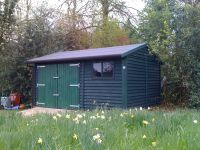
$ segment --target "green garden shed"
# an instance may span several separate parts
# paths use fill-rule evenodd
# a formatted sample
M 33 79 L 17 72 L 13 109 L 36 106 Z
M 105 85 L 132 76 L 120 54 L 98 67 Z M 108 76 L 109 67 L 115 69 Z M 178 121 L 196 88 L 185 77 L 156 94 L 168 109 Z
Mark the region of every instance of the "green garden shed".
M 55 108 L 85 108 L 106 107 L 119 107 L 123 108 L 134 107 L 145 107 L 158 104 L 161 102 L 161 94 L 160 61 L 157 56 L 150 54 L 146 43 L 139 44 L 111 47 L 90 49 L 70 51 L 62 51 L 29 60 L 26 62 L 33 64 L 33 87 L 33 102 L 36 106 Z

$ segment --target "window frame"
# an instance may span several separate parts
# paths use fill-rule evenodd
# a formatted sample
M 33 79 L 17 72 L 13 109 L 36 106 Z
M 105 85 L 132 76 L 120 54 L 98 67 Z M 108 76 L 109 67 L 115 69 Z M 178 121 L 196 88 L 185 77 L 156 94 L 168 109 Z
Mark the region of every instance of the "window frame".
M 114 79 L 114 71 L 115 73 L 114 69 L 115 71 L 115 66 L 114 61 L 104 60 L 106 61 L 96 61 L 92 62 L 92 79 L 101 79 L 99 80 L 103 79 L 101 80 L 108 79 Z M 110 77 L 103 76 L 103 63 L 106 63 L 104 62 L 108 62 L 112 63 L 113 67 L 111 68 L 113 68 L 112 72 L 112 76 Z M 101 72 L 102 76 L 98 77 L 94 75 L 94 70 L 93 65 L 96 63 L 101 63 Z

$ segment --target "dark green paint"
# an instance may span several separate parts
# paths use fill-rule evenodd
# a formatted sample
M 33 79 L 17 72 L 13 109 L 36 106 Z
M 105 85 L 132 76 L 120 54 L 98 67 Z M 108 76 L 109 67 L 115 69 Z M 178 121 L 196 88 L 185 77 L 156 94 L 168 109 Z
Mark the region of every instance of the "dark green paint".
M 46 107 L 55 108 L 57 105 L 57 96 L 54 95 L 58 94 L 57 86 L 58 88 L 57 79 L 56 81 L 53 77 L 57 76 L 57 66 L 56 64 L 52 64 L 50 65 L 46 65 L 46 73 L 45 71 L 46 79 L 46 86 L 45 84 L 46 92 L 46 101 L 45 105 Z
M 38 65 L 37 70 L 37 86 L 38 84 L 37 88 L 37 103 L 39 106 L 43 106 L 53 108 L 67 108 L 77 106 L 79 105 L 79 87 L 77 86 L 69 86 L 79 84 L 79 67 L 77 66 L 72 66 L 69 64 L 49 64 L 47 65 Z
M 82 60 L 79 67 L 76 62 L 72 63 L 63 63 L 47 64 L 45 68 L 37 69 L 37 76 L 38 74 L 37 82 L 45 83 L 45 87 L 37 87 L 37 103 L 45 103 L 45 107 L 63 108 L 78 107 L 86 108 L 107 107 L 121 107 L 125 108 L 129 107 L 148 106 L 157 104 L 161 101 L 160 94 L 160 62 L 152 55 L 150 55 L 146 46 L 142 45 L 141 47 L 132 50 L 124 54 L 123 54 L 121 58 L 85 60 Z M 92 67 L 93 62 L 97 62 L 98 61 L 114 61 L 114 72 L 112 78 L 94 78 L 92 72 L 93 72 Z M 72 86 L 79 84 L 80 82 L 80 88 L 76 86 Z M 56 96 L 52 94 L 60 94 Z
M 40 106 L 45 106 L 46 98 L 46 68 L 44 65 L 43 67 L 37 66 L 37 71 L 36 69 L 37 73 L 37 78 L 36 89 L 37 95 L 36 93 L 37 105 Z
M 123 59 L 122 60 L 122 68 L 121 66 L 122 72 L 122 95 L 123 107 L 126 108 L 127 108 L 127 59 L 125 58 Z

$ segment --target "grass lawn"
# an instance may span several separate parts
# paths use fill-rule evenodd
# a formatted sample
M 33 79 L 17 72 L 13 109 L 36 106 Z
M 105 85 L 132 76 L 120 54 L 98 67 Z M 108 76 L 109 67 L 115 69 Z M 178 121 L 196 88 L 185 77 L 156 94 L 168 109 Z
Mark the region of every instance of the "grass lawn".
M 42 149 L 62 150 L 67 149 L 72 149 L 97 150 L 101 149 L 110 150 L 132 150 L 139 149 L 143 150 L 148 149 L 180 150 L 187 149 L 193 150 L 200 149 L 200 112 L 193 110 L 177 110 L 172 112 L 139 110 L 125 110 L 115 109 L 110 111 L 106 110 L 82 111 L 71 112 L 67 114 L 47 115 L 42 114 L 31 117 L 24 118 L 15 111 L 1 111 L 0 116 L 0 149 L 5 150 L 12 150 L 16 149 L 21 150 Z

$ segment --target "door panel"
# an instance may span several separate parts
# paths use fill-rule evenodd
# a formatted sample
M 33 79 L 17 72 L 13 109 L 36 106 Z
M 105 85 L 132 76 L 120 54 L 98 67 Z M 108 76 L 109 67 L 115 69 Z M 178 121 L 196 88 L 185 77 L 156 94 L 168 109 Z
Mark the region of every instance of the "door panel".
M 59 64 L 58 66 L 59 78 L 60 76 L 58 83 L 58 90 L 60 95 L 58 99 L 58 108 L 68 108 L 71 106 L 77 106 L 79 103 L 79 87 L 77 86 L 75 86 L 79 84 L 79 66 L 75 64 L 72 65 L 68 64 Z
M 45 102 L 46 98 L 46 66 L 42 66 L 38 65 L 37 68 L 37 77 L 35 78 L 37 78 L 36 82 L 37 80 L 36 85 L 36 97 L 37 103 L 35 103 L 39 106 L 43 106 L 44 108 L 46 101 Z
M 80 87 L 79 82 L 79 65 L 74 64 L 70 64 L 69 63 L 68 68 L 70 74 L 68 80 L 69 87 L 69 91 L 70 95 L 69 94 L 70 107 L 75 107 L 79 106 L 79 85 Z
M 37 82 L 38 87 L 37 88 L 37 100 L 38 104 L 39 104 L 46 107 L 57 108 L 61 108 L 78 107 L 79 105 L 79 64 L 50 64 L 37 69 L 37 73 L 38 77 Z
M 58 108 L 66 108 L 70 105 L 69 104 L 68 98 L 69 92 L 67 84 L 67 79 L 69 75 L 69 74 L 66 68 L 67 68 L 67 64 L 59 64 L 58 67 L 59 78 L 58 83 L 59 86 L 58 87 L 59 94 L 58 103 Z
M 58 78 L 55 78 L 58 76 L 57 71 L 57 65 L 55 64 L 51 64 L 53 65 L 47 65 L 46 68 L 47 72 L 46 70 L 46 105 L 47 107 L 56 108 L 57 106 L 57 100 L 59 96 L 58 93 Z

